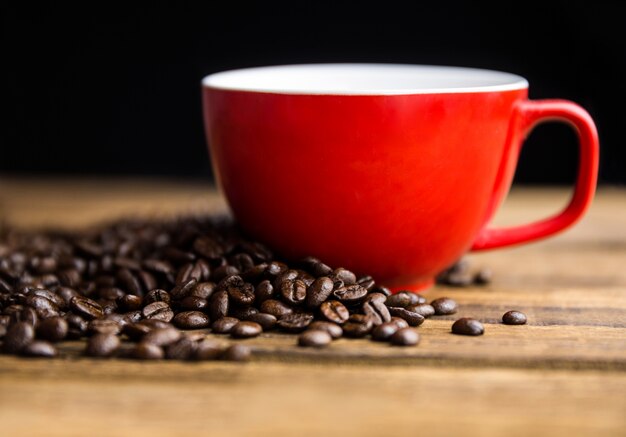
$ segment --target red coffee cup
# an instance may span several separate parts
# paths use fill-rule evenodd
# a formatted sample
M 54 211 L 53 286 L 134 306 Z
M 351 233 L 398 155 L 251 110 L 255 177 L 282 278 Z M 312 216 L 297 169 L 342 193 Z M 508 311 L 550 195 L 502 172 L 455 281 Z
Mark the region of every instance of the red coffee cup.
M 236 219 L 245 231 L 290 259 L 313 255 L 330 264 L 373 275 L 377 281 L 390 286 L 418 290 L 433 284 L 433 277 L 470 250 L 485 250 L 533 241 L 560 232 L 582 217 L 593 197 L 597 177 L 599 146 L 595 125 L 586 111 L 572 102 L 561 100 L 527 100 L 528 81 L 514 74 L 469 68 L 375 64 L 317 64 L 253 68 L 213 74 L 202 80 L 205 124 L 215 172 Z M 536 124 L 548 121 L 568 122 L 579 134 L 580 162 L 575 190 L 566 210 L 544 220 L 511 228 L 491 229 L 487 225 L 510 188 L 522 142 Z

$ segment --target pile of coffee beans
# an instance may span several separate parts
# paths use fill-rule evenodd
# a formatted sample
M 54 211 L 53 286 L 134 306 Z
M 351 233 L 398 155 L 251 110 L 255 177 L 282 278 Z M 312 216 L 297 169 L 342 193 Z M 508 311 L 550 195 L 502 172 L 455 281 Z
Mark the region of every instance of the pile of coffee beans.
M 271 330 L 298 335 L 297 345 L 321 349 L 339 337 L 358 338 L 366 337 L 399 346 L 412 346 L 420 342 L 416 328 L 430 316 L 455 314 L 458 305 L 449 298 L 439 298 L 428 304 L 424 297 L 410 292 L 393 293 L 369 276 L 359 277 L 345 268 L 328 266 L 312 256 L 290 264 L 279 260 L 265 246 L 244 238 L 229 221 L 206 218 L 188 218 L 172 221 L 122 221 L 97 230 L 74 233 L 51 232 L 25 233 L 9 229 L 0 234 L 0 333 L 3 353 L 42 357 L 58 356 L 56 342 L 85 339 L 84 355 L 101 358 L 120 357 L 145 360 L 154 359 L 205 360 L 218 359 L 245 361 L 250 357 L 251 349 L 241 342 L 221 340 L 206 333 L 224 334 L 233 339 L 247 339 Z

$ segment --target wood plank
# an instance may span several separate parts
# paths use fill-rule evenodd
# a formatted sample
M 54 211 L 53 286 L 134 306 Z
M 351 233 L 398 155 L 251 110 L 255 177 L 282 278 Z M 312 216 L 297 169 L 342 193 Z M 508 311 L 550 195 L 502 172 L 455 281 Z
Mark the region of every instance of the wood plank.
M 69 358 L 50 362 L 0 356 L 0 424 L 13 435 L 91 435 L 164 434 L 212 431 L 216 434 L 249 435 L 264 433 L 311 435 L 451 434 L 476 435 L 626 435 L 626 189 L 602 188 L 588 216 L 574 229 L 542 243 L 470 256 L 474 266 L 489 266 L 494 272 L 495 282 L 487 287 L 455 288 L 437 287 L 427 292 L 428 299 L 448 295 L 460 303 L 459 315 L 428 320 L 420 329 L 423 342 L 416 348 L 402 349 L 363 340 L 340 340 L 323 352 L 297 348 L 293 337 L 273 333 L 245 341 L 255 349 L 254 361 L 245 365 L 229 363 L 145 363 L 117 360 L 100 361 L 77 357 L 83 345 L 67 342 L 63 347 Z M 76 228 L 124 216 L 171 217 L 175 215 L 227 211 L 224 200 L 207 185 L 150 181 L 23 181 L 5 178 L 0 180 L 0 214 L 12 223 L 29 228 L 48 226 Z M 514 189 L 495 221 L 500 224 L 519 223 L 551 214 L 568 200 L 567 190 Z M 477 317 L 486 323 L 486 335 L 475 338 L 450 335 L 451 320 L 461 316 Z M 498 319 L 507 309 L 520 309 L 530 317 L 528 326 L 503 326 Z

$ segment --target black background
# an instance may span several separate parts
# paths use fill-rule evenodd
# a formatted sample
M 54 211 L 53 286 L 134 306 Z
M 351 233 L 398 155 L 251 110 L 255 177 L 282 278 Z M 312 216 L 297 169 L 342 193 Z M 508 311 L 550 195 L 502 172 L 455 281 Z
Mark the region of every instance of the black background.
M 125 174 L 209 178 L 210 169 L 202 125 L 199 82 L 204 75 L 221 70 L 261 65 L 320 62 L 392 62 L 471 66 L 515 72 L 530 80 L 530 98 L 562 98 L 574 100 L 586 108 L 596 120 L 601 138 L 601 182 L 626 183 L 626 145 L 622 139 L 626 96 L 626 2 L 587 2 L 567 1 L 482 3 L 478 2 L 407 2 L 407 7 L 384 1 L 367 7 L 364 3 L 293 2 L 291 6 L 257 2 L 255 6 L 237 2 L 154 2 L 148 7 L 129 2 L 123 7 L 112 7 L 110 3 L 50 4 L 2 3 L 2 100 L 6 109 L 1 131 L 0 173 L 9 174 Z M 528 183 L 570 183 L 574 178 L 577 159 L 575 135 L 563 125 L 544 125 L 535 130 L 525 147 L 515 180 Z

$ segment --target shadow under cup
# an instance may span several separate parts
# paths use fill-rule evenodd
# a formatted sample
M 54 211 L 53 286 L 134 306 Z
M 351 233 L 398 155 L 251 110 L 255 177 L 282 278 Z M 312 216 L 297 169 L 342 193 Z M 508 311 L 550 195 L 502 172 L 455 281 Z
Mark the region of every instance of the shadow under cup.
M 512 74 L 467 68 L 366 64 L 321 64 L 245 69 L 211 75 L 202 80 L 205 125 L 216 175 L 237 220 L 245 231 L 289 259 L 314 255 L 333 267 L 342 266 L 373 277 L 385 285 L 419 290 L 432 284 L 434 276 L 470 250 L 499 247 L 544 237 L 570 225 L 583 214 L 591 199 L 597 172 L 597 138 L 593 124 L 584 111 L 571 102 L 551 101 L 553 106 L 527 100 L 527 80 Z M 577 129 L 581 142 L 581 167 L 576 191 L 567 211 L 541 222 L 502 230 L 485 228 L 510 187 L 523 137 L 538 121 L 554 118 L 565 120 Z

